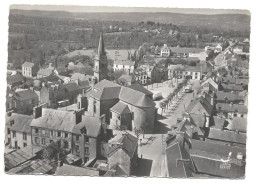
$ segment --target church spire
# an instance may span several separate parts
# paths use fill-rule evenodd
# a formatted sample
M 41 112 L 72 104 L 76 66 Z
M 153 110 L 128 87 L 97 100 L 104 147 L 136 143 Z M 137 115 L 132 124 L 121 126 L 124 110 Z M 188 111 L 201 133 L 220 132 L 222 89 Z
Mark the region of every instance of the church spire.
M 103 36 L 103 32 L 101 32 L 99 41 L 98 52 L 98 56 L 105 55 L 104 44 Z

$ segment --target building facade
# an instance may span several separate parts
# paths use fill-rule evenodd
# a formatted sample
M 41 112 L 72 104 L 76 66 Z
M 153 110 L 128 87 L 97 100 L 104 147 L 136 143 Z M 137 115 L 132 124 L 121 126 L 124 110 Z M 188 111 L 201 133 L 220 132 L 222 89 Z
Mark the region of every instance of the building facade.
M 25 62 L 22 66 L 22 74 L 24 77 L 31 78 L 37 75 L 38 66 L 37 68 L 36 64 L 29 62 Z

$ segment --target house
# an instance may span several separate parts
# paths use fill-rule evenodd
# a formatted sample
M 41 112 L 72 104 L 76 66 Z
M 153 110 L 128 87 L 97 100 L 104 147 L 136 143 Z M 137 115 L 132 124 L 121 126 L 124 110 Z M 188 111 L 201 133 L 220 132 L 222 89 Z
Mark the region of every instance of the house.
M 33 109 L 33 107 L 37 106 L 39 102 L 39 98 L 35 91 L 34 91 L 30 89 L 27 89 L 23 90 L 19 90 L 14 92 L 12 91 L 9 92 L 6 97 L 6 111 L 13 110 L 16 112 L 26 114 L 31 114 Z
M 48 68 L 44 68 L 46 69 L 40 69 L 37 73 L 37 79 L 38 79 L 42 78 L 47 77 L 54 74 L 54 69 Z
M 142 68 L 145 72 L 146 70 L 146 72 L 148 76 L 148 80 L 149 78 L 150 82 L 154 83 L 158 83 L 164 81 L 166 81 L 168 78 L 168 69 L 166 67 L 159 65 L 151 65 L 145 64 L 147 65 L 141 65 L 140 68 Z
M 115 60 L 113 64 L 114 73 L 116 71 L 121 71 L 119 70 L 126 72 L 128 74 L 132 74 L 135 68 L 136 68 L 135 63 L 135 61 L 127 60 Z
M 204 49 L 196 48 L 177 47 L 171 47 L 170 49 L 172 54 L 174 57 L 183 58 L 195 59 L 203 61 L 206 61 L 206 59 L 208 56 Z
M 246 105 L 234 104 L 231 102 L 230 104 L 224 103 L 217 103 L 215 107 L 218 114 L 223 115 L 227 118 L 232 118 L 237 117 L 246 118 L 247 116 L 247 114 L 248 110 Z
M 168 77 L 169 79 L 174 78 L 180 78 L 178 77 L 181 71 L 183 71 L 184 67 L 184 65 L 178 64 L 176 65 L 169 65 L 167 69 L 168 69 Z
M 34 63 L 29 62 L 25 62 L 22 66 L 22 74 L 24 77 L 31 78 L 37 75 L 37 72 L 38 68 L 36 64 Z
M 243 46 L 239 46 L 239 45 L 233 48 L 233 53 L 238 54 L 243 52 Z
M 218 143 L 223 143 L 233 145 L 237 145 L 241 147 L 242 146 L 246 145 L 246 141 L 247 137 L 245 133 L 238 133 L 234 131 L 222 130 L 211 127 L 209 130 L 209 133 L 207 137 L 206 136 L 206 140 L 212 141 Z
M 191 149 L 188 151 L 191 158 L 193 164 L 196 169 L 196 174 L 205 175 L 208 177 L 222 177 L 235 179 L 236 178 L 238 179 L 244 177 L 245 173 L 245 156 L 246 152 L 245 148 L 242 148 L 237 146 L 233 146 L 221 144 L 213 142 L 205 141 L 200 141 L 192 139 L 191 141 L 192 145 Z
M 45 147 L 49 144 L 53 142 L 56 142 L 59 148 L 69 151 L 72 149 L 72 132 L 75 125 L 81 122 L 82 111 L 78 110 L 79 111 L 66 111 L 37 107 L 39 108 L 35 108 L 34 118 L 31 123 L 32 143 L 32 145 L 36 146 Z
M 171 53 L 171 49 L 166 45 L 168 44 L 164 44 L 164 45 L 161 49 L 160 56 L 163 57 L 169 57 Z
M 202 68 L 198 66 L 191 66 L 175 65 L 170 65 L 168 68 L 168 77 L 173 78 L 177 78 L 175 77 L 183 79 L 185 78 L 188 79 L 192 79 L 201 80 L 202 76 Z
M 29 145 L 31 145 L 31 130 L 30 125 L 32 121 L 33 117 L 32 116 L 20 114 L 9 112 L 7 117 L 6 118 L 6 133 L 5 131 L 6 137 L 5 144 L 8 144 L 11 148 L 18 149 L 23 148 Z
M 121 176 L 131 176 L 136 166 L 138 157 L 138 141 L 137 137 L 129 133 L 125 133 L 123 134 L 119 134 L 109 141 L 110 145 L 109 153 L 108 154 L 108 161 L 109 169 L 114 169 L 118 170 L 117 166 L 118 167 L 123 171 L 122 172 Z
M 215 47 L 214 52 L 217 53 L 221 52 L 223 48 L 221 48 L 223 47 L 219 44 Z
M 127 87 L 121 86 L 108 80 L 103 80 L 92 87 L 94 88 L 87 92 L 85 96 L 88 98 L 88 112 L 94 116 L 99 117 L 104 114 L 106 115 L 106 119 L 108 124 L 112 123 L 114 128 L 114 123 L 118 122 L 117 126 L 126 125 L 127 123 L 127 128 L 131 126 L 131 130 L 138 129 L 138 130 L 142 129 L 147 132 L 152 132 L 155 123 L 157 119 L 157 109 L 155 108 L 155 104 L 152 100 L 152 93 L 140 85 L 131 85 Z M 129 114 L 128 108 L 131 113 L 131 125 L 127 122 L 123 122 L 124 118 L 120 121 L 115 121 L 120 119 L 121 114 L 122 112 L 125 117 L 125 113 Z M 122 106 L 126 108 L 126 111 L 119 111 L 118 108 Z M 124 106 L 125 103 L 128 107 Z
M 105 121 L 105 117 L 104 115 L 99 118 L 100 117 L 95 117 L 83 114 L 81 118 L 81 122 L 75 125 L 72 130 L 72 154 L 77 156 L 81 158 L 81 160 L 82 164 L 86 163 L 91 160 L 98 158 L 100 155 L 101 128 L 106 122 Z
M 7 78 L 7 86 L 11 89 L 12 89 L 19 86 L 20 84 L 21 86 L 24 82 L 24 78 L 21 74 L 17 73 L 16 75 L 8 75 Z
M 133 75 L 135 83 L 142 84 L 140 85 L 145 85 L 147 84 L 148 76 L 147 72 L 141 68 L 138 68 L 134 70 L 132 75 Z
M 201 98 L 193 100 L 192 100 L 185 110 L 185 113 L 190 114 L 205 115 L 207 119 L 207 121 L 209 121 L 209 117 L 212 115 L 213 107 L 205 98 L 201 97 Z

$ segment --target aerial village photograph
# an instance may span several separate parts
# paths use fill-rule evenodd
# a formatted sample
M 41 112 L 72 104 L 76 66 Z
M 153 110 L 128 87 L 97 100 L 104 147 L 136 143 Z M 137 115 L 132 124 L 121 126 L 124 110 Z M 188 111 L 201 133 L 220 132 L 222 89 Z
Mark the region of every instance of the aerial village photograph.
M 9 9 L 8 32 L 8 51 L 6 85 L 4 144 L 4 173 L 12 175 L 59 175 L 82 176 L 125 177 L 210 178 L 241 179 L 245 178 L 246 158 L 249 72 L 250 48 L 250 24 L 251 16 L 249 10 L 221 10 L 207 9 L 193 10 L 170 8 L 161 9 L 151 8 L 137 8 L 37 5 L 11 5 Z

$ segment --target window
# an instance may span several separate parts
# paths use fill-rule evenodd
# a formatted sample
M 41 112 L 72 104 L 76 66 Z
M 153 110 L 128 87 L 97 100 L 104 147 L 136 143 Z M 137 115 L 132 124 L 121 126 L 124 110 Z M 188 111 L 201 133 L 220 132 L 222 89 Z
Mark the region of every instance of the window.
M 38 128 L 35 128 L 35 133 L 38 134 Z
M 80 146 L 76 145 L 76 152 L 79 152 L 79 147 Z
M 23 140 L 27 140 L 27 133 L 23 133 Z
M 10 133 L 10 128 L 7 128 L 7 132 L 9 136 Z
M 89 137 L 85 136 L 84 139 L 84 141 L 88 143 L 89 141 Z
M 45 138 L 42 138 L 42 145 L 45 145 Z
M 27 145 L 27 143 L 23 143 L 23 147 L 26 147 Z
M 65 133 L 65 138 L 68 138 L 68 133 Z
M 89 147 L 85 147 L 85 153 L 89 154 Z
M 79 137 L 80 136 L 76 135 L 76 141 L 79 141 Z
M 57 133 L 57 137 L 61 137 L 61 132 L 58 131 Z
M 67 141 L 64 141 L 64 147 L 66 150 L 69 146 Z
M 35 137 L 35 143 L 38 144 L 39 142 L 39 138 L 37 137 Z
M 42 134 L 45 135 L 46 131 L 45 133 L 45 130 L 42 130 Z
M 112 112 L 110 112 L 110 119 L 112 119 Z
M 245 117 L 244 116 L 244 114 L 241 114 L 241 118 Z
M 95 114 L 96 112 L 96 101 L 94 101 L 94 109 L 93 110 Z
M 50 130 L 50 135 L 53 136 L 53 132 L 54 131 Z
M 17 137 L 16 136 L 16 131 L 13 131 L 13 138 Z

